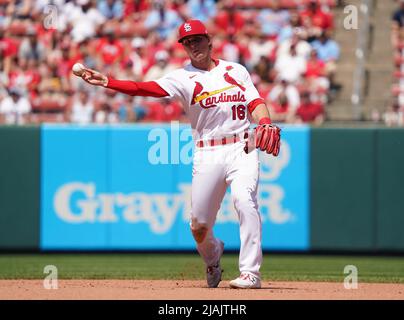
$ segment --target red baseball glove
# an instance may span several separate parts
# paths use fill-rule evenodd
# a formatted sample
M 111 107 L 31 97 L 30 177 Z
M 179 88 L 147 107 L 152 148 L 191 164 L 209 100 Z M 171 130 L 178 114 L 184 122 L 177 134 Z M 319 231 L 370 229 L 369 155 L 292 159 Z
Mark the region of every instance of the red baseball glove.
M 258 148 L 262 151 L 264 151 L 269 154 L 271 154 L 276 157 L 279 153 L 280 149 L 280 135 L 281 129 L 275 125 L 271 124 L 264 124 L 256 127 L 255 130 L 255 140 L 254 140 L 256 148 Z

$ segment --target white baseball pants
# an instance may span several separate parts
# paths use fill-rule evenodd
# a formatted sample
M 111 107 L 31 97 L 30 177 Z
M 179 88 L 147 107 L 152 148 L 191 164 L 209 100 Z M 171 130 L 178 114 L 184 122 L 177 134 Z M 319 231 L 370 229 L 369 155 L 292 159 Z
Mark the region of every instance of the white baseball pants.
M 239 266 L 240 272 L 248 272 L 260 278 L 260 268 L 262 261 L 262 249 L 261 245 L 262 233 L 261 217 L 258 210 L 257 195 L 257 189 L 259 177 L 259 166 L 258 153 L 256 149 L 247 154 L 243 150 L 245 142 L 237 142 L 233 144 L 215 146 L 211 147 L 195 148 L 192 180 L 191 219 L 191 229 L 196 229 L 202 226 L 206 227 L 208 231 L 203 241 L 197 244 L 197 249 L 207 266 L 211 266 L 218 262 L 220 251 L 220 241 L 215 237 L 212 230 L 220 206 L 227 188 L 230 184 L 232 199 L 240 222 L 240 237 L 241 243 L 239 259 Z

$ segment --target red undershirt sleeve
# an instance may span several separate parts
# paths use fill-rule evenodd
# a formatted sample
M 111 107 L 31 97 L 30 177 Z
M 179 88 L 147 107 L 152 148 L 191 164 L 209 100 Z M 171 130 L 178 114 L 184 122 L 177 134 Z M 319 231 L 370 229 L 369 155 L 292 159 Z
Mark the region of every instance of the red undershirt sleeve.
M 138 82 L 127 80 L 119 80 L 108 77 L 108 84 L 106 87 L 129 95 L 136 96 L 159 97 L 167 97 L 170 95 L 154 81 L 144 82 Z
M 252 113 L 259 104 L 265 104 L 265 103 L 264 99 L 260 98 L 255 98 L 257 99 L 252 100 L 248 105 L 247 107 L 250 114 L 252 114 Z

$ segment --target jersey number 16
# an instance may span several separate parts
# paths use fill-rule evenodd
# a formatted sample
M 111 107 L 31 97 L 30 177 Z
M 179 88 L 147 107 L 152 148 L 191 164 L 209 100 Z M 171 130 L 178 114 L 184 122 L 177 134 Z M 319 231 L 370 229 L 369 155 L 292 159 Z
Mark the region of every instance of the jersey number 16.
M 234 105 L 231 107 L 232 111 L 232 119 L 235 120 L 239 119 L 240 120 L 244 120 L 246 116 L 246 107 L 243 105 L 237 105 L 239 106 Z

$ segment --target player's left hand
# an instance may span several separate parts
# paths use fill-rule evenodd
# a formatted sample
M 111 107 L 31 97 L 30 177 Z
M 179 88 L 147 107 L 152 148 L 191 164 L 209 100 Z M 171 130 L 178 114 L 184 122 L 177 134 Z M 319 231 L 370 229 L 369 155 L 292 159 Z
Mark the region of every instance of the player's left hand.
M 276 157 L 279 153 L 280 149 L 280 135 L 281 129 L 275 125 L 271 124 L 266 124 L 264 125 L 260 125 L 255 128 L 255 146 L 261 150 Z

